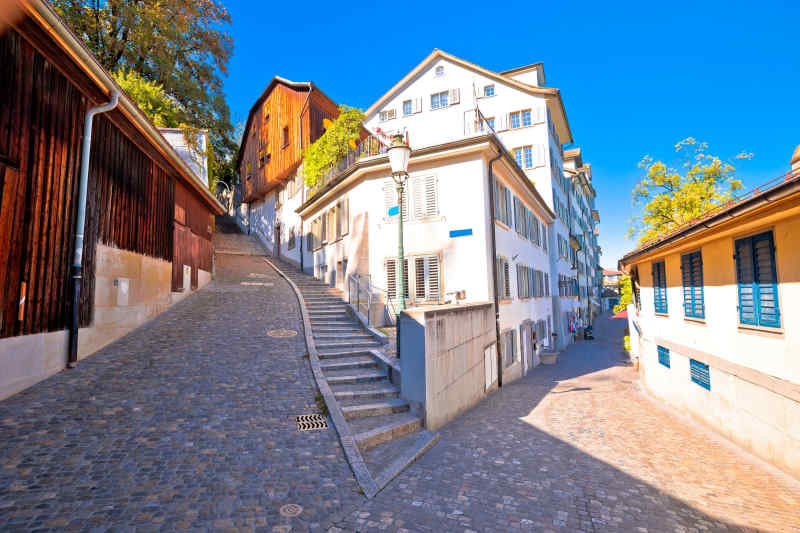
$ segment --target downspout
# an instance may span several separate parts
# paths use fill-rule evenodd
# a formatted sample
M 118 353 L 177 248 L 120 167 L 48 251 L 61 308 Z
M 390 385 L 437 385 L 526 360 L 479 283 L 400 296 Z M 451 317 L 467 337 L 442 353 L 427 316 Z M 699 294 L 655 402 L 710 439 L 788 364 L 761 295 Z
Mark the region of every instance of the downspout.
M 310 81 L 308 84 L 309 90 L 308 95 L 299 113 L 299 138 L 301 153 L 302 157 L 303 131 L 303 127 L 302 120 L 303 114 L 311 96 L 311 92 L 313 91 L 313 85 Z M 300 254 L 300 267 L 301 273 L 304 273 L 304 255 L 303 242 L 304 238 L 303 227 L 303 217 L 301 216 L 299 232 L 300 244 L 299 248 Z M 301 207 L 305 202 L 305 185 L 304 178 L 301 182 Z
M 115 90 L 112 95 L 110 102 L 88 110 L 85 116 L 84 133 L 82 145 L 78 206 L 72 274 L 74 282 L 72 313 L 68 359 L 68 368 L 74 368 L 77 363 L 80 287 L 82 276 L 82 262 L 89 169 L 93 119 L 95 115 L 104 113 L 114 109 L 118 105 L 120 93 Z
M 500 339 L 500 328 L 499 303 L 497 277 L 497 262 L 495 217 L 494 208 L 495 204 L 494 195 L 494 183 L 493 164 L 502 157 L 502 152 L 498 151 L 497 156 L 489 161 L 488 184 L 489 188 L 490 216 L 491 231 L 490 232 L 491 256 L 493 287 L 493 296 L 495 315 L 495 324 L 497 364 L 498 387 L 502 387 L 502 357 Z

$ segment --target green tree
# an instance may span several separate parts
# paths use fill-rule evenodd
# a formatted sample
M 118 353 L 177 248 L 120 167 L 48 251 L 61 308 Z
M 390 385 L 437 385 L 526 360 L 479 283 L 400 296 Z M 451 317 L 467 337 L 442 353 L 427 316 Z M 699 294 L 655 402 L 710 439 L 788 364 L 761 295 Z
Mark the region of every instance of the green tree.
M 145 79 L 134 70 L 120 70 L 112 74 L 119 85 L 134 101 L 157 127 L 174 128 L 185 127 L 185 119 L 183 110 L 179 103 L 165 92 L 162 85 Z
M 110 72 L 133 70 L 146 80 L 156 83 L 180 105 L 183 122 L 194 128 L 208 130 L 214 157 L 210 159 L 209 171 L 214 177 L 229 180 L 232 176 L 233 155 L 235 148 L 229 110 L 224 97 L 222 77 L 227 74 L 227 66 L 233 51 L 232 38 L 223 31 L 232 20 L 219 0 L 50 0 L 55 9 L 95 55 L 103 66 Z
M 630 276 L 622 275 L 618 283 L 618 289 L 620 296 L 620 300 L 613 310 L 614 313 L 618 313 L 627 309 L 627 306 L 632 303 L 633 299 L 632 285 Z
M 633 203 L 642 207 L 642 217 L 632 219 L 628 233 L 630 237 L 638 236 L 640 244 L 649 241 L 683 224 L 732 199 L 737 191 L 743 187 L 741 181 L 735 178 L 735 168 L 732 163 L 707 153 L 708 145 L 690 137 L 675 144 L 675 152 L 682 159 L 677 167 L 669 166 L 661 160 L 655 160 L 648 155 L 640 161 L 639 167 L 645 170 L 645 175 L 633 190 Z M 752 159 L 752 153 L 742 152 L 732 159 Z

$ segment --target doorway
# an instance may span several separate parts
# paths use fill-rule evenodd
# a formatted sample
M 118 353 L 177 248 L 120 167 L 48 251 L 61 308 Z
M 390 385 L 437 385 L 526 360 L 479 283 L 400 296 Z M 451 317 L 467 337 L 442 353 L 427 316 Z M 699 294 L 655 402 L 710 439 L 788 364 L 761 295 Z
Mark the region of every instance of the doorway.
M 275 228 L 274 237 L 273 256 L 279 259 L 280 255 L 281 230 L 281 225 L 276 225 Z

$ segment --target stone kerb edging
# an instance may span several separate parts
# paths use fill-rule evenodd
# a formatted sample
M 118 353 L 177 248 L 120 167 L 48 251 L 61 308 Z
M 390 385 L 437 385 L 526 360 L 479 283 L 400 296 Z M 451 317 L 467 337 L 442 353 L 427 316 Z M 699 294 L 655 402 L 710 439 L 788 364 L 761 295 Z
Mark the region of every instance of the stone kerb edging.
M 292 287 L 299 302 L 304 328 L 306 343 L 309 354 L 309 359 L 316 384 L 322 394 L 329 411 L 330 416 L 349 464 L 358 484 L 368 499 L 373 498 L 380 490 L 365 464 L 349 425 L 346 421 L 342 411 L 321 369 L 319 357 L 315 344 L 309 316 L 303 296 L 296 284 L 265 256 L 264 261 L 270 265 Z

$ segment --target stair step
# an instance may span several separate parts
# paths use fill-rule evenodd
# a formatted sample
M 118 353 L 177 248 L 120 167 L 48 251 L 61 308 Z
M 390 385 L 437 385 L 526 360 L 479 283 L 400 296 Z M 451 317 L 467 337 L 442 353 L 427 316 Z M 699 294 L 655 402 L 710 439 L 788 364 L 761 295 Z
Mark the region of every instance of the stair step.
M 367 399 L 376 399 L 383 398 L 398 397 L 400 392 L 398 388 L 387 381 L 379 382 L 362 383 L 338 387 L 332 391 L 336 399 L 341 401 Z
M 331 326 L 321 326 L 313 328 L 313 334 L 339 334 L 346 335 L 356 333 L 360 334 L 364 332 L 363 328 L 356 325 L 350 326 L 343 325 L 339 327 Z
M 343 350 L 328 352 L 318 352 L 319 357 L 321 360 L 332 359 L 336 359 L 357 356 L 363 355 L 368 356 L 372 356 L 370 351 L 365 349 L 354 349 L 350 350 Z
M 363 355 L 361 356 L 324 360 L 320 362 L 320 365 L 323 370 L 343 370 L 359 368 L 377 368 L 377 361 L 372 357 Z
M 351 427 L 354 431 L 358 431 L 357 428 L 365 426 L 375 418 L 381 425 L 356 433 L 354 438 L 360 449 L 365 450 L 372 448 L 382 443 L 388 442 L 394 439 L 416 431 L 421 428 L 421 419 L 413 414 L 407 413 L 403 413 L 382 417 L 372 417 L 361 419 L 356 419 Z M 367 422 L 364 424 L 356 424 L 359 422 Z
M 357 333 L 353 332 L 349 333 L 342 332 L 328 333 L 318 332 L 316 328 L 314 328 L 314 337 L 315 343 L 335 341 L 343 341 L 341 342 L 350 341 L 366 341 L 373 340 L 373 336 L 363 333 Z
M 369 340 L 348 342 L 343 340 L 342 342 L 315 342 L 317 349 L 320 350 L 342 348 L 376 348 L 381 346 L 381 344 L 374 340 Z
M 342 374 L 330 375 L 326 375 L 326 379 L 329 384 L 348 384 L 379 380 L 387 378 L 386 372 L 373 370 L 371 371 L 356 372 L 354 371 L 346 372 Z
M 342 411 L 346 420 L 374 416 L 389 415 L 395 413 L 405 412 L 409 410 L 409 405 L 407 401 L 399 398 L 388 398 L 383 400 L 361 405 L 354 405 L 342 407 Z
M 320 325 L 324 325 L 331 322 L 342 323 L 348 323 L 355 324 L 354 319 L 350 315 L 344 314 L 339 315 L 331 315 L 311 316 L 310 319 L 312 322 L 312 324 Z

